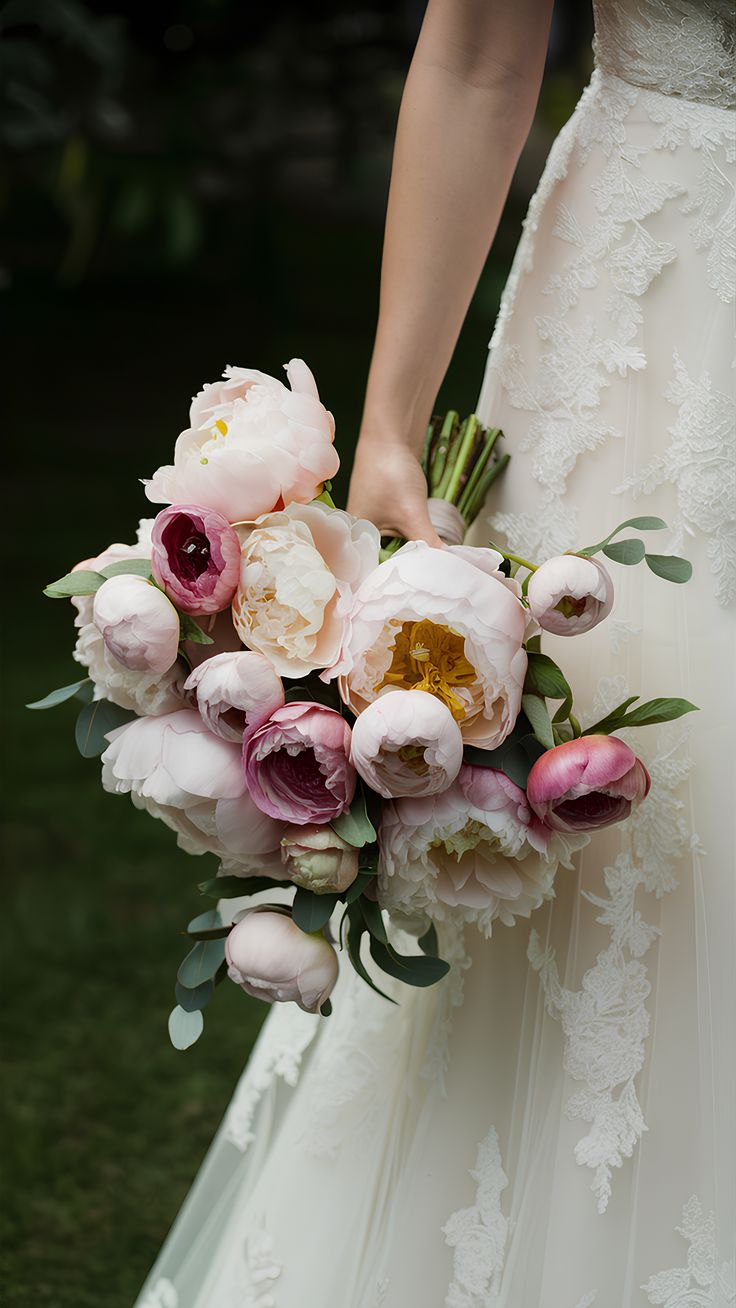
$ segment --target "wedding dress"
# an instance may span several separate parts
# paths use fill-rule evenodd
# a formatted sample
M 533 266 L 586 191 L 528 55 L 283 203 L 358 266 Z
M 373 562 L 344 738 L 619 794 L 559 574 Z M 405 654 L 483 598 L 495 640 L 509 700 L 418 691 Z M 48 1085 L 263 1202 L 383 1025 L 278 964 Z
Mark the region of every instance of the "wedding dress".
M 488 942 L 473 928 L 445 927 L 442 942 L 452 972 L 432 990 L 404 990 L 391 1007 L 344 967 L 329 1020 L 283 1005 L 272 1010 L 204 1166 L 138 1301 L 138 1308 L 558 1308 L 723 1308 L 734 1303 L 735 1139 L 733 744 L 736 450 L 733 400 L 734 16 L 723 0 L 598 0 L 594 78 L 554 146 L 531 207 L 496 326 L 478 410 L 482 420 L 503 427 L 514 458 L 473 541 L 496 540 L 535 558 L 593 542 L 629 516 L 662 515 L 670 530 L 649 538 L 653 551 L 686 553 L 695 569 L 688 586 L 667 585 L 644 568 L 614 568 L 618 602 L 613 618 L 579 639 L 545 638 L 545 649 L 561 660 L 590 721 L 629 693 L 683 695 L 701 705 L 699 714 L 635 735 L 653 778 L 652 794 L 629 824 L 599 833 L 556 884 L 556 897 L 514 928 L 498 925 Z

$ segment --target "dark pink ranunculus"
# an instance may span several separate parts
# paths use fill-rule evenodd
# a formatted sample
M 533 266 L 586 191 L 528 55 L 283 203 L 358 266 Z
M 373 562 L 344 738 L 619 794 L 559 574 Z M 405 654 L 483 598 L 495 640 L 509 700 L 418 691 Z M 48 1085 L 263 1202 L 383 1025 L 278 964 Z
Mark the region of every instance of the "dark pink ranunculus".
M 591 831 L 624 820 L 647 794 L 650 786 L 649 774 L 643 764 L 623 741 L 612 735 L 590 735 L 565 742 L 544 753 L 533 765 L 527 781 L 527 798 L 534 812 L 552 829 L 569 832 Z
M 200 506 L 175 504 L 163 509 L 155 519 L 152 531 L 152 570 L 154 578 L 179 608 L 187 613 L 208 614 L 220 612 L 230 605 L 238 583 L 240 568 L 240 541 L 234 530 L 220 513 Z
M 274 711 L 266 722 L 245 736 L 243 754 L 247 785 L 253 801 L 264 813 L 298 825 L 327 823 L 348 809 L 355 793 L 356 773 L 349 760 L 351 731 L 341 714 L 334 710 L 313 702 L 294 702 Z

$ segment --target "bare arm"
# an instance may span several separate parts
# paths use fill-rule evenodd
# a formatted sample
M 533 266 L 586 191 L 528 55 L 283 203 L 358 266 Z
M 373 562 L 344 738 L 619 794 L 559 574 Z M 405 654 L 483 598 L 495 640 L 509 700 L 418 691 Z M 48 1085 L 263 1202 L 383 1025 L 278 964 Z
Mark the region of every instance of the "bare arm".
M 382 530 L 437 543 L 426 509 L 426 485 L 417 461 L 428 420 L 499 221 L 516 164 L 532 121 L 544 67 L 552 0 L 430 0 L 404 91 L 396 138 L 385 234 L 378 325 L 350 494 L 350 511 L 375 521 Z

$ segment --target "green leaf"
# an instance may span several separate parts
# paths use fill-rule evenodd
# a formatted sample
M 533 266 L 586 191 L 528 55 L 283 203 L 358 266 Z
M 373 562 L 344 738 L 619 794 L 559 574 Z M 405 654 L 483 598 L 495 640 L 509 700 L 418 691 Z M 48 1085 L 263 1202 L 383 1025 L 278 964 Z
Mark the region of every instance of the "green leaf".
M 180 982 L 176 981 L 175 992 L 178 1005 L 187 1012 L 199 1010 L 205 1007 L 214 991 L 214 980 L 206 980 L 196 987 L 192 989 L 182 986 Z
M 426 955 L 406 956 L 401 955 L 390 945 L 385 945 L 371 935 L 370 942 L 370 949 L 372 957 L 379 967 L 388 974 L 407 984 L 419 987 L 432 986 L 449 972 L 449 964 L 442 959 Z
M 628 538 L 622 541 L 613 543 L 604 547 L 603 552 L 609 560 L 628 566 L 632 566 L 641 562 L 646 552 L 644 542 L 637 538 Z
M 112 563 L 100 569 L 100 574 L 106 579 L 120 575 L 134 575 L 143 577 L 148 580 L 152 577 L 151 559 L 141 558 L 132 558 Z
M 333 1007 L 331 1002 L 329 998 L 324 1001 L 324 1002 L 320 1009 L 320 1014 L 325 1017 L 329 1017 L 333 1011 Z
M 194 990 L 205 981 L 213 978 L 224 958 L 225 946 L 223 940 L 209 940 L 207 941 L 198 941 L 180 964 L 177 975 L 177 979 L 181 985 L 190 990 Z
M 689 560 L 673 555 L 656 555 L 647 553 L 645 556 L 646 562 L 651 571 L 660 577 L 673 583 L 682 584 L 690 580 L 692 573 L 692 565 Z
M 338 894 L 330 893 L 318 895 L 302 887 L 297 887 L 292 907 L 292 919 L 307 935 L 321 930 L 329 920 L 339 899 Z
M 677 719 L 691 712 L 698 711 L 698 707 L 686 700 L 679 698 L 657 698 L 639 705 L 624 717 L 621 726 L 626 727 L 641 726 L 657 724 Z
M 341 897 L 344 901 L 346 905 L 350 905 L 358 899 L 373 879 L 375 873 L 371 871 L 367 872 L 361 871 L 348 889 Z
M 178 1005 L 172 1011 L 168 1020 L 168 1029 L 171 1042 L 175 1049 L 184 1051 L 196 1042 L 202 1033 L 204 1025 L 203 1015 L 199 1010 L 188 1012 Z
M 25 707 L 32 710 L 45 710 L 56 706 L 76 696 L 83 687 L 93 685 L 88 677 L 76 682 L 56 689 L 48 694 L 41 700 L 29 703 Z
M 350 809 L 331 822 L 330 826 L 342 839 L 355 848 L 361 848 L 366 844 L 374 842 L 377 838 L 377 833 L 368 815 L 363 789 L 359 785 Z
M 625 521 L 617 526 L 605 539 L 594 545 L 585 547 L 576 552 L 583 556 L 590 556 L 604 548 L 621 531 L 629 527 L 639 530 L 659 530 L 666 529 L 667 525 L 665 521 L 659 517 L 645 516 L 640 516 Z
M 522 697 L 522 708 L 532 728 L 535 738 L 547 749 L 552 748 L 555 744 L 551 720 L 546 705 L 543 699 L 536 695 L 525 693 Z
M 275 882 L 272 878 L 255 876 L 249 877 L 241 877 L 229 875 L 217 877 L 198 884 L 198 888 L 202 894 L 212 898 L 223 899 L 249 896 L 265 890 L 272 890 L 283 883 Z
M 542 639 L 541 634 L 537 634 L 528 640 L 525 647 L 528 654 L 537 654 L 541 652 L 541 643 Z
M 439 947 L 436 929 L 434 923 L 430 923 L 426 931 L 418 940 L 418 944 L 424 953 L 436 957 L 439 955 Z
M 528 665 L 524 688 L 527 692 L 554 699 L 572 700 L 572 691 L 564 675 L 559 667 L 549 656 L 533 652 L 528 655 Z
M 109 743 L 106 738 L 109 733 L 133 720 L 136 716 L 133 712 L 125 710 L 105 699 L 91 701 L 84 706 L 77 718 L 75 726 L 75 740 L 80 753 L 85 758 L 98 757 L 103 753 Z
M 231 927 L 223 923 L 219 910 L 215 909 L 210 909 L 191 920 L 187 927 L 187 934 L 194 939 L 203 940 L 224 938 L 229 934 Z
M 545 748 L 528 730 L 526 721 L 521 717 L 519 722 L 507 739 L 496 750 L 488 751 L 466 746 L 463 755 L 464 762 L 474 766 L 490 767 L 503 772 L 524 790 L 533 763 L 545 752 Z
M 622 721 L 627 709 L 640 698 L 637 694 L 628 698 L 601 719 L 583 731 L 581 735 L 602 734 L 608 734 L 617 728 L 617 724 Z
M 361 941 L 366 929 L 359 906 L 355 905 L 348 910 L 349 924 L 346 940 L 348 955 L 351 963 L 357 973 L 373 991 L 394 1005 L 397 1001 L 380 989 L 373 980 L 363 964 L 360 951 Z
M 376 901 L 364 897 L 359 902 L 364 921 L 372 937 L 384 944 L 389 943 L 381 911 Z
M 179 612 L 180 630 L 180 641 L 206 645 L 214 643 L 212 637 L 207 634 L 189 614 Z
M 99 572 L 88 570 L 79 570 L 68 574 L 45 587 L 43 593 L 48 597 L 54 599 L 95 594 L 106 578 Z

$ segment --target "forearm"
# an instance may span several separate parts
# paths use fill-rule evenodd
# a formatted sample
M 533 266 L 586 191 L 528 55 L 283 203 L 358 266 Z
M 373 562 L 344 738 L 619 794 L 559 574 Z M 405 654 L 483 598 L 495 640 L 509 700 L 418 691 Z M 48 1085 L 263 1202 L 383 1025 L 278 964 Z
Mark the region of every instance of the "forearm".
M 517 160 L 533 118 L 546 51 L 550 0 L 482 0 L 431 0 L 405 89 L 396 140 L 386 227 L 378 327 L 366 398 L 362 441 L 398 437 L 417 450 L 500 217 Z

